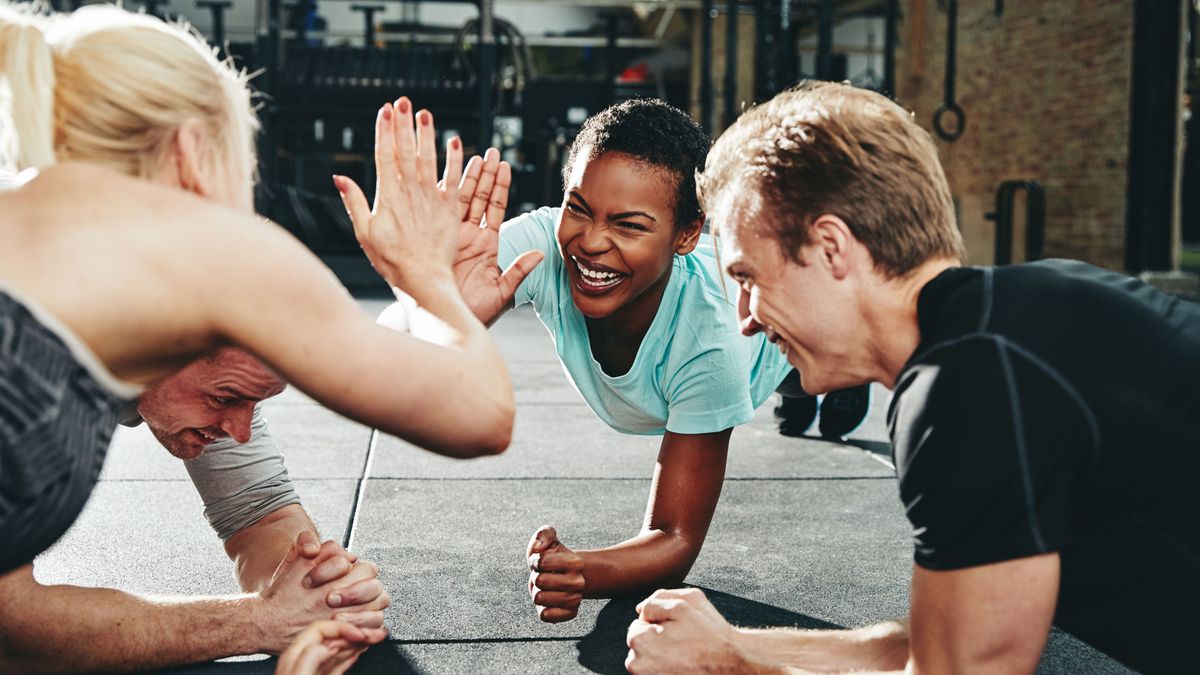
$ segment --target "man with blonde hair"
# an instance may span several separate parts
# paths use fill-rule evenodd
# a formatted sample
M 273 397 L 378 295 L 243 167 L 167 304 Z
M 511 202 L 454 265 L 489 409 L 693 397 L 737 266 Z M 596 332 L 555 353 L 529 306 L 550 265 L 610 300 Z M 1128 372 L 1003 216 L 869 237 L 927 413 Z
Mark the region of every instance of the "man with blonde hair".
M 834 83 L 806 83 L 745 114 L 715 143 L 699 183 L 705 208 L 723 236 L 723 263 L 741 286 L 739 305 L 744 334 L 763 331 L 787 353 L 809 394 L 875 381 L 895 391 L 888 415 L 901 499 L 913 529 L 915 547 L 909 620 L 845 631 L 746 630 L 730 627 L 698 590 L 661 590 L 642 603 L 628 636 L 631 672 L 709 672 L 904 671 L 911 673 L 1033 672 L 1054 624 L 1133 668 L 1147 672 L 1180 672 L 1194 661 L 1191 647 L 1200 595 L 1200 531 L 1194 520 L 1200 501 L 1194 488 L 1200 474 L 1200 309 L 1122 275 L 1058 259 L 998 268 L 965 268 L 950 192 L 932 141 L 905 110 L 878 94 Z

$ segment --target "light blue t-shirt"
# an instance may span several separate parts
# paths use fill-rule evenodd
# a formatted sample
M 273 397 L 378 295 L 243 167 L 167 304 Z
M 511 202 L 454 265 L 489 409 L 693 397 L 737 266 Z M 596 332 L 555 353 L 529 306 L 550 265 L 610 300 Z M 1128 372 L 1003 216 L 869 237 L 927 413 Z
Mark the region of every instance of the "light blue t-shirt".
M 773 392 L 791 368 L 779 350 L 760 334 L 748 339 L 738 331 L 736 311 L 737 287 L 718 270 L 710 237 L 702 235 L 696 250 L 685 256 L 677 255 L 659 308 L 628 373 L 614 377 L 605 374 L 592 354 L 585 318 L 573 303 L 567 272 L 554 233 L 562 209 L 546 207 L 508 221 L 501 229 L 498 257 L 500 268 L 506 268 L 519 254 L 540 249 L 546 257 L 516 291 L 515 305 L 530 303 L 552 337 L 567 376 L 595 413 L 615 430 L 630 434 L 661 435 L 665 430 L 683 434 L 699 434 L 724 430 L 751 421 L 755 409 Z

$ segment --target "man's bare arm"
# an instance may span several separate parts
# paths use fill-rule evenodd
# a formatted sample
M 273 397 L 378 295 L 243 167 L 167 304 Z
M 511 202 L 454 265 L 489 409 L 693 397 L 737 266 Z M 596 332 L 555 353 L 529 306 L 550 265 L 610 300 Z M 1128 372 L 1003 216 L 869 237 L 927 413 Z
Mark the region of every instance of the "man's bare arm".
M 1033 673 L 1044 648 L 1057 602 L 1059 571 L 1058 555 L 1054 553 L 950 571 L 933 571 L 914 565 L 910 624 L 887 623 L 859 629 L 843 631 L 740 630 L 738 641 L 743 648 L 761 660 L 780 666 L 775 672 L 835 671 L 865 671 L 927 673 L 956 672 L 987 673 Z
M 1057 552 L 950 571 L 934 571 L 914 566 L 910 620 L 907 633 L 899 622 L 846 631 L 748 630 L 731 627 L 697 589 L 660 590 L 638 606 L 639 619 L 632 623 L 626 640 L 631 650 L 625 664 L 634 675 L 695 670 L 712 665 L 729 672 L 791 674 L 818 672 L 931 673 L 1031 673 L 1036 669 L 1051 626 L 1057 601 L 1060 568 Z
M 260 600 L 256 595 L 180 600 L 154 600 L 111 589 L 40 585 L 34 579 L 30 565 L 0 577 L 0 654 L 0 671 L 17 673 L 127 671 L 206 661 L 226 656 L 257 653 L 267 647 Z
M 270 584 L 259 593 L 212 598 L 150 598 L 111 589 L 40 585 L 33 577 L 32 566 L 25 566 L 0 578 L 0 672 L 124 672 L 200 662 L 242 654 L 279 653 L 311 621 L 334 619 L 345 613 L 346 620 L 365 629 L 382 627 L 382 611 L 390 602 L 377 577 L 377 569 L 370 562 L 350 562 L 341 547 L 330 541 L 320 546 L 314 534 L 302 532 L 283 557 Z
M 318 534 L 315 526 L 303 508 L 296 503 L 276 510 L 251 525 L 240 530 L 226 541 L 224 547 L 227 554 L 236 566 L 236 574 L 240 587 L 247 592 L 259 592 L 269 586 L 277 567 L 301 532 L 311 532 L 316 539 Z
M 738 629 L 735 641 L 746 651 L 765 663 L 799 667 L 802 663 L 803 669 L 790 672 L 883 671 L 904 671 L 910 654 L 907 621 L 891 621 L 857 629 L 843 630 L 745 629 Z M 787 668 L 780 667 L 781 672 L 788 672 Z
M 1038 664 L 1052 624 L 1059 589 L 1060 561 L 1057 552 L 950 571 L 934 571 L 915 566 L 913 575 L 910 628 L 912 671 L 916 673 L 960 672 L 983 673 L 1032 673 Z

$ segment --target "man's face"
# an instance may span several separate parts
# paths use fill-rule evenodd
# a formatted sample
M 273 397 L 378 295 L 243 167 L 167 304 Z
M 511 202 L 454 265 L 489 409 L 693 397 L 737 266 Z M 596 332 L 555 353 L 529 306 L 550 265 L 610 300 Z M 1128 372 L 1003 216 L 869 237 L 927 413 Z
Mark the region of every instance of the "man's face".
M 139 400 L 138 410 L 155 437 L 172 455 L 185 460 L 197 458 L 209 444 L 229 437 L 242 444 L 249 440 L 252 415 L 257 402 L 281 393 L 287 384 L 254 357 L 240 349 L 224 348 L 210 356 L 197 359 L 170 377 L 147 389 Z
M 742 333 L 748 336 L 761 332 L 785 354 L 789 363 L 800 372 L 802 386 L 809 394 L 817 394 L 861 383 L 848 375 L 846 367 L 853 345 L 853 298 L 847 294 L 847 285 L 836 279 L 828 266 L 822 263 L 819 243 L 810 244 L 800 251 L 801 264 L 785 255 L 777 240 L 760 225 L 765 215 L 760 208 L 733 204 L 720 220 L 721 261 L 730 275 L 739 285 L 738 312 Z

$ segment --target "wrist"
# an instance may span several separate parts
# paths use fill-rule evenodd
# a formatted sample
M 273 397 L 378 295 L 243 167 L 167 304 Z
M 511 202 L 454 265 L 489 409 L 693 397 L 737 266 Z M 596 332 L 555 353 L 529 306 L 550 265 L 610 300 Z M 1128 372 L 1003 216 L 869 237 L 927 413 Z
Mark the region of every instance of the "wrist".
M 278 643 L 280 636 L 285 633 L 277 615 L 273 610 L 269 599 L 265 598 L 261 592 L 241 596 L 236 602 L 235 611 L 241 620 L 236 622 L 247 643 L 246 654 L 267 653 L 278 654 L 282 648 Z
M 388 282 L 416 298 L 419 292 L 423 290 L 443 290 L 450 289 L 458 295 L 458 284 L 451 267 L 434 264 L 429 262 L 411 261 L 402 265 L 389 265 Z
M 742 675 L 787 675 L 788 671 L 786 667 L 778 663 L 772 662 L 736 643 L 732 643 L 731 648 L 734 652 L 734 667 L 729 670 Z
M 749 631 L 743 628 L 738 627 L 734 627 L 729 639 L 741 650 L 747 652 L 752 652 L 753 638 L 753 634 Z

